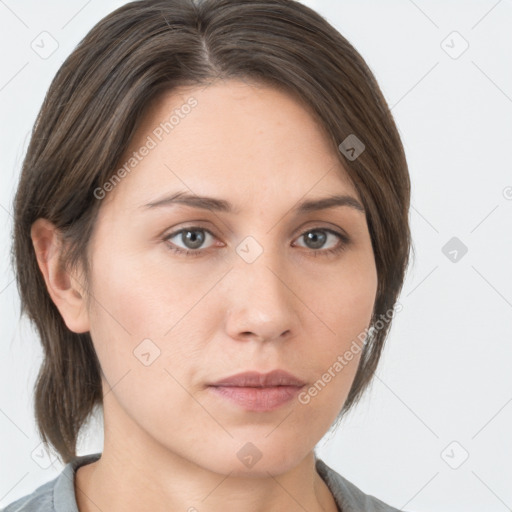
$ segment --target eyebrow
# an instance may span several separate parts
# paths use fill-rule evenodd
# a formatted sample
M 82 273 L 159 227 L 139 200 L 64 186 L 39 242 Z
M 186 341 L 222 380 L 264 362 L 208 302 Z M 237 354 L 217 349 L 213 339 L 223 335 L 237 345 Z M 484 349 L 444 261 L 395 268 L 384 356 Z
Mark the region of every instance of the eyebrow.
M 148 209 L 153 209 L 161 207 L 169 207 L 178 204 L 183 204 L 192 207 L 216 211 L 237 214 L 241 212 L 229 202 L 225 200 L 206 196 L 200 196 L 186 192 L 178 192 L 141 206 L 141 208 Z M 327 197 L 307 200 L 302 201 L 297 204 L 294 209 L 298 214 L 344 206 L 364 213 L 365 209 L 357 199 L 349 195 L 332 195 Z

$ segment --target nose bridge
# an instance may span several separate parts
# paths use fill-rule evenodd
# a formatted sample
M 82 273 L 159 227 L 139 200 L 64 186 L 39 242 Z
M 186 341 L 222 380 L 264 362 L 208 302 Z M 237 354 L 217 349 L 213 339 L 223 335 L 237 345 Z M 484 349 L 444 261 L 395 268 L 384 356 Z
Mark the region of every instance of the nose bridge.
M 286 276 L 284 270 L 286 266 L 284 259 L 285 255 L 276 248 L 265 247 L 252 237 L 246 237 L 236 248 L 236 253 L 233 260 L 234 267 L 230 275 L 230 282 L 228 287 L 229 303 L 227 325 L 231 336 L 235 338 L 252 334 L 262 339 L 272 339 L 289 332 L 295 332 L 297 321 L 296 301 L 292 292 L 288 289 Z

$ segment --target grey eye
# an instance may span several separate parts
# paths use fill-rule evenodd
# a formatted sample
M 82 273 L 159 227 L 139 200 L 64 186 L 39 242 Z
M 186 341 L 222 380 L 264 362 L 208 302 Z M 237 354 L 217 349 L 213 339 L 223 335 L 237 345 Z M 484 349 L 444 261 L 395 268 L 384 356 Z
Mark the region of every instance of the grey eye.
M 193 228 L 184 228 L 166 237 L 166 240 L 183 249 L 192 249 L 190 250 L 205 248 L 201 246 L 204 244 L 207 237 L 213 238 L 211 234 L 205 229 Z
M 301 240 L 306 244 L 305 247 L 312 249 L 326 249 L 334 247 L 340 242 L 341 236 L 329 230 L 319 229 L 314 229 L 306 232 L 302 234 L 298 239 Z M 332 242 L 329 247 L 324 247 L 330 235 Z

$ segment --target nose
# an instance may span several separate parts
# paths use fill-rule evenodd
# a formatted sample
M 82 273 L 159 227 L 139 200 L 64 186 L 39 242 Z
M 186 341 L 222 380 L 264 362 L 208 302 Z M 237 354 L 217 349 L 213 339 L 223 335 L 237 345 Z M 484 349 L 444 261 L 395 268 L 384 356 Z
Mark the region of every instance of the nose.
M 233 339 L 240 340 L 256 339 L 262 341 L 288 339 L 298 333 L 299 325 L 298 309 L 300 302 L 293 292 L 293 283 L 289 282 L 291 277 L 289 272 L 284 272 L 283 267 L 275 264 L 275 258 L 271 261 L 264 253 L 256 261 L 249 263 L 240 258 L 235 258 L 234 267 L 228 276 L 228 280 L 224 284 L 224 299 L 226 306 L 225 318 L 227 334 Z

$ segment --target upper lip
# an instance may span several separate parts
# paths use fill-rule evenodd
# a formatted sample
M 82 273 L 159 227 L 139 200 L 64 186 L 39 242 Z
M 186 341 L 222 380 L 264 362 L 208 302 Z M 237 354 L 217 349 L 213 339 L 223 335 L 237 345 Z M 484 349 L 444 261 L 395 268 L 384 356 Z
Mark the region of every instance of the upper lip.
M 256 371 L 251 371 L 239 373 L 222 379 L 210 385 L 217 387 L 223 386 L 240 387 L 263 387 L 286 386 L 293 386 L 302 387 L 305 383 L 301 380 L 293 375 L 283 370 L 278 369 L 267 373 L 260 373 Z

